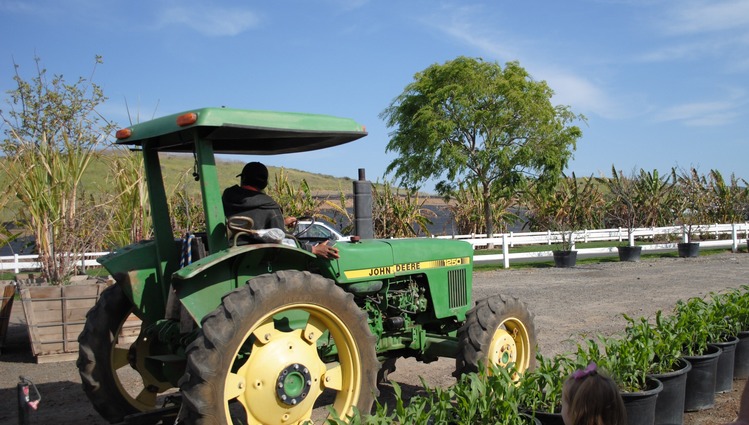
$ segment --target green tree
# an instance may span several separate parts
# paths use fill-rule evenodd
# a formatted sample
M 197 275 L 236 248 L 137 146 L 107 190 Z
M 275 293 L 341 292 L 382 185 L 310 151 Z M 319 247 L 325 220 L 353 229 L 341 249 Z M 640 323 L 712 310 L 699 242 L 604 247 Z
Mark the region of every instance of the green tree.
M 570 124 L 585 117 L 571 113 L 569 106 L 552 106 L 551 98 L 554 93 L 544 81 L 536 81 L 516 62 L 508 62 L 503 69 L 499 64 L 472 58 L 460 57 L 442 64 L 435 64 L 416 74 L 413 81 L 404 90 L 380 115 L 393 130 L 387 149 L 400 155 L 386 168 L 407 187 L 414 188 L 432 178 L 443 179 L 436 187 L 443 197 L 462 183 L 480 185 L 484 220 L 487 233 L 493 236 L 492 204 L 495 200 L 512 198 L 524 188 L 529 178 L 537 179 L 540 186 L 552 188 L 566 166 L 578 139 L 583 135 L 579 127 Z
M 49 78 L 39 58 L 35 58 L 37 66 L 35 76 L 28 81 L 21 76 L 17 64 L 14 79 L 17 87 L 9 92 L 8 109 L 0 112 L 0 118 L 4 124 L 3 153 L 12 160 L 5 163 L 12 167 L 6 171 L 16 178 L 10 190 L 18 197 L 22 206 L 19 212 L 22 222 L 34 236 L 44 276 L 52 283 L 64 283 L 76 270 L 76 263 L 86 251 L 100 245 L 103 238 L 105 226 L 97 224 L 101 216 L 97 202 L 82 192 L 81 181 L 88 166 L 97 153 L 96 148 L 112 133 L 114 126 L 102 118 L 96 108 L 106 100 L 100 87 L 83 77 L 72 83 L 67 83 L 61 74 Z M 97 56 L 94 63 L 101 64 L 101 58 Z

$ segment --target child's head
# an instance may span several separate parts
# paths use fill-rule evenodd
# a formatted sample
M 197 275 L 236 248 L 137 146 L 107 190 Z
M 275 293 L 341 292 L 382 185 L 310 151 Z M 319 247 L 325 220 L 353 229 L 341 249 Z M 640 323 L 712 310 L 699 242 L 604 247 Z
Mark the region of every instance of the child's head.
M 562 414 L 565 425 L 626 425 L 626 413 L 621 395 L 614 381 L 609 377 L 602 374 L 598 371 L 595 363 L 591 362 L 587 368 L 574 372 L 566 381 L 563 387 L 562 400 Z

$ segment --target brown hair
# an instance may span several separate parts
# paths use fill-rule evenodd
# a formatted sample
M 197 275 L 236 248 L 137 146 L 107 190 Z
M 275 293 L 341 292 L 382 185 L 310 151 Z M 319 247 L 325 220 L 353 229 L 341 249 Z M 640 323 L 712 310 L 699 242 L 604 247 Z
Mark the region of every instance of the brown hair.
M 584 374 L 569 377 L 563 387 L 563 394 L 562 401 L 566 425 L 626 425 L 626 413 L 622 397 L 616 384 L 611 378 L 594 369 Z

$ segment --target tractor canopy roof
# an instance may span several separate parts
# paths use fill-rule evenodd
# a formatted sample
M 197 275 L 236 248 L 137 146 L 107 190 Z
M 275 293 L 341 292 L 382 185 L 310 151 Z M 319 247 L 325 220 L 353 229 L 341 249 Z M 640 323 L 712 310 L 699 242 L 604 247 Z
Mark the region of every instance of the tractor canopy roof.
M 117 134 L 118 144 L 134 145 L 166 152 L 193 152 L 195 140 L 211 140 L 214 153 L 269 155 L 302 152 L 326 148 L 350 142 L 365 136 L 366 132 L 365 127 L 350 119 L 316 114 L 245 110 L 226 108 L 202 108 L 162 117 L 119 130 Z

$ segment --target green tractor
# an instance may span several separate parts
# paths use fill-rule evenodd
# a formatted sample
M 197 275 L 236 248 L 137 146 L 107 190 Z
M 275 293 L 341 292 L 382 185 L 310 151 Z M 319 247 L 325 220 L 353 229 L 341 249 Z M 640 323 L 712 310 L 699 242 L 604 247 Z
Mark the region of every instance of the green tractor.
M 159 118 L 117 131 L 118 144 L 132 145 L 143 153 L 155 238 L 121 248 L 99 260 L 115 280 L 90 311 L 80 338 L 78 365 L 85 392 L 96 410 L 111 423 L 155 423 L 166 419 L 188 424 L 297 424 L 325 417 L 332 409 L 342 418 L 354 411 L 369 412 L 378 393 L 376 384 L 387 377 L 398 357 L 412 357 L 427 363 L 443 357 L 456 358 L 456 375 L 477 371 L 481 364 L 515 364 L 520 371 L 534 367 L 536 338 L 533 318 L 525 305 L 514 298 L 497 296 L 471 303 L 473 247 L 464 241 L 437 239 L 374 239 L 354 237 L 338 244 L 340 259 L 324 260 L 301 248 L 305 234 L 287 235 L 283 242 L 234 243 L 233 233 L 254 236 L 254 231 L 228 221 L 224 214 L 214 154 L 268 155 L 311 151 L 354 141 L 367 135 L 364 127 L 351 120 L 331 116 L 215 108 L 205 108 Z M 180 239 L 173 234 L 159 157 L 162 152 L 193 153 L 202 196 L 206 227 L 192 237 Z M 141 320 L 140 332 L 133 342 L 120 337 L 132 314 Z

